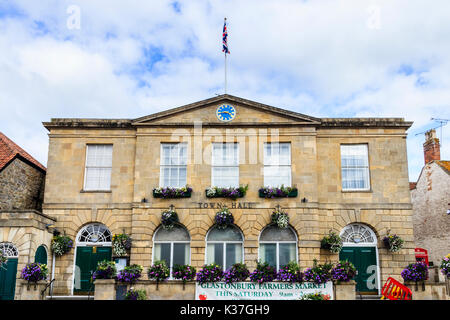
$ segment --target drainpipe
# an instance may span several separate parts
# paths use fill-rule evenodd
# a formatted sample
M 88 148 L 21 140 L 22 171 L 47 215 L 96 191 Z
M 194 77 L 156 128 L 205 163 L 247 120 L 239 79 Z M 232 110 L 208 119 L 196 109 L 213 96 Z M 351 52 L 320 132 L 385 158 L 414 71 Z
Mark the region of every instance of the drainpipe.
M 53 295 L 53 282 L 52 280 L 54 280 L 55 266 L 55 254 L 53 251 L 52 267 L 51 282 L 50 287 L 51 295 Z

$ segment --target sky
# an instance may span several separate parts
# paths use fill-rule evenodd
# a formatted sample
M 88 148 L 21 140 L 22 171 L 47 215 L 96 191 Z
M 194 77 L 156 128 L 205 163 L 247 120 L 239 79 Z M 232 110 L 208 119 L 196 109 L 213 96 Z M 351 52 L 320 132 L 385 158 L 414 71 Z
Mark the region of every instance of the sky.
M 224 56 L 221 42 L 223 19 L 227 17 L 229 47 L 227 93 L 247 99 L 317 117 L 399 117 L 415 123 L 408 131 L 407 141 L 409 180 L 416 181 L 424 164 L 423 153 L 424 131 L 435 127 L 441 142 L 441 159 L 450 160 L 450 127 L 430 118 L 450 120 L 450 2 L 446 0 L 425 1 L 421 0 L 270 0 L 173 1 L 153 0 L 39 0 L 0 0 L 0 130 L 44 165 L 48 156 L 48 133 L 41 123 L 52 118 L 135 118 L 224 94 Z

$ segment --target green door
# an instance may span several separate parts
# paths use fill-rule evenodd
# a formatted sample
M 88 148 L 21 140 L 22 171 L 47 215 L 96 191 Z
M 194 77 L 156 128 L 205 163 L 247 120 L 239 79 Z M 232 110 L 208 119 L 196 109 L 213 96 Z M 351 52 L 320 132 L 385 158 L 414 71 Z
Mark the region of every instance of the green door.
M 112 247 L 77 247 L 76 258 L 76 262 L 74 282 L 74 293 L 88 293 L 89 289 L 92 293 L 94 290 L 94 286 L 92 285 L 91 278 L 92 274 L 96 269 L 98 262 L 105 260 L 111 260 L 112 254 Z
M 356 291 L 362 293 L 378 293 L 377 280 L 377 264 L 375 247 L 343 247 L 339 255 L 339 260 L 347 260 L 353 263 L 357 270 L 357 274 L 354 280 L 356 281 Z
M 43 247 L 42 245 L 38 247 L 35 254 L 35 262 L 38 263 L 43 264 L 47 264 L 47 252 L 44 246 Z
M 8 258 L 7 263 L 0 268 L 0 300 L 14 300 L 15 289 L 16 281 L 18 258 Z

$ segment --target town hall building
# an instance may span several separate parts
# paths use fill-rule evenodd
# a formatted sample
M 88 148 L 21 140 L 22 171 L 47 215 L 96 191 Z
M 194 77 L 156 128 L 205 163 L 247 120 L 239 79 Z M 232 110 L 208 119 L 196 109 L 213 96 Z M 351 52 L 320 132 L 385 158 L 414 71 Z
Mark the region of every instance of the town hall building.
M 72 251 L 53 260 L 49 251 L 54 295 L 86 294 L 89 290 L 89 280 L 98 261 L 112 258 L 112 235 L 126 233 L 132 237 L 132 245 L 127 264 L 141 264 L 145 271 L 155 260 L 165 260 L 171 269 L 176 264 L 189 264 L 199 269 L 206 263 L 217 263 L 225 269 L 237 262 L 243 262 L 253 271 L 257 260 L 266 261 L 278 269 L 290 261 L 298 262 L 302 269 L 312 266 L 315 259 L 321 262 L 349 259 L 357 268 L 356 291 L 366 294 L 379 294 L 382 285 L 390 275 L 400 281 L 403 268 L 414 261 L 414 241 L 406 146 L 406 131 L 413 124 L 401 118 L 318 118 L 226 94 L 135 119 L 53 119 L 43 124 L 49 132 L 49 147 L 43 209 L 43 214 L 55 220 L 50 228 L 70 237 L 74 243 Z M 343 249 L 337 254 L 321 247 L 321 241 L 331 230 L 343 238 Z M 211 187 L 241 187 L 246 190 L 235 199 L 207 196 Z M 226 229 L 215 228 L 214 215 L 225 206 L 234 216 L 234 224 Z M 174 209 L 179 216 L 179 223 L 169 231 L 161 227 L 161 212 Z M 382 239 L 389 234 L 399 235 L 405 242 L 401 251 L 392 252 L 385 248 Z M 271 213 L 277 209 L 287 212 L 290 224 L 284 229 L 275 228 L 271 222 Z M 182 198 L 167 198 L 154 191 L 165 187 L 190 188 Z M 266 197 L 263 190 L 284 186 L 294 191 L 285 197 Z M 22 243 L 11 243 L 19 248 Z

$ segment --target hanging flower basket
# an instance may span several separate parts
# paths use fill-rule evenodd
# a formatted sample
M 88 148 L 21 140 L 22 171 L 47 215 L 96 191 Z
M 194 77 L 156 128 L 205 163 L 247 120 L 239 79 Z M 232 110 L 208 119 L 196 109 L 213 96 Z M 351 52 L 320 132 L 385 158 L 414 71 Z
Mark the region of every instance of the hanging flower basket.
M 445 256 L 441 262 L 440 268 L 443 275 L 447 277 L 447 279 L 450 279 L 450 255 L 449 253 L 446 257 Z
M 403 246 L 404 240 L 395 234 L 393 235 L 389 235 L 389 233 L 383 238 L 383 242 L 385 246 L 389 251 L 394 252 L 398 252 Z
M 161 223 L 164 229 L 169 230 L 173 229 L 174 225 L 180 222 L 179 221 L 178 215 L 176 211 L 172 209 L 168 209 L 168 210 L 163 211 L 161 215 Z
M 288 226 L 289 222 L 289 218 L 288 214 L 280 209 L 276 209 L 278 210 L 273 211 L 271 217 L 271 219 L 272 223 L 277 225 L 279 227 L 277 228 L 286 229 Z
M 73 246 L 73 241 L 67 236 L 63 236 L 57 235 L 52 238 L 51 245 L 51 249 L 54 254 L 59 257 L 66 253 L 70 251 Z
M 224 229 L 233 224 L 234 222 L 234 218 L 232 214 L 229 210 L 229 209 L 225 207 L 223 209 L 216 213 L 215 220 L 215 225 L 220 229 Z
M 294 187 L 284 187 L 283 185 L 280 187 L 264 187 L 259 189 L 259 197 L 262 198 L 273 198 L 292 197 L 297 197 L 298 195 L 298 189 Z
M 205 190 L 206 196 L 208 198 L 229 198 L 234 200 L 238 198 L 244 197 L 248 189 L 248 185 L 244 186 L 236 187 L 223 188 L 219 187 L 211 187 Z
M 113 256 L 118 257 L 123 257 L 128 255 L 131 248 L 132 242 L 132 240 L 130 236 L 126 234 L 115 234 L 112 239 Z
M 186 186 L 186 187 L 177 188 L 167 187 L 162 187 L 153 189 L 153 197 L 156 198 L 170 199 L 177 198 L 187 198 L 191 197 L 192 192 L 192 188 Z
M 321 241 L 321 248 L 324 249 L 329 250 L 333 253 L 338 253 L 342 250 L 343 242 L 339 235 L 338 235 L 333 231 L 330 230 L 328 235 L 323 237 Z

